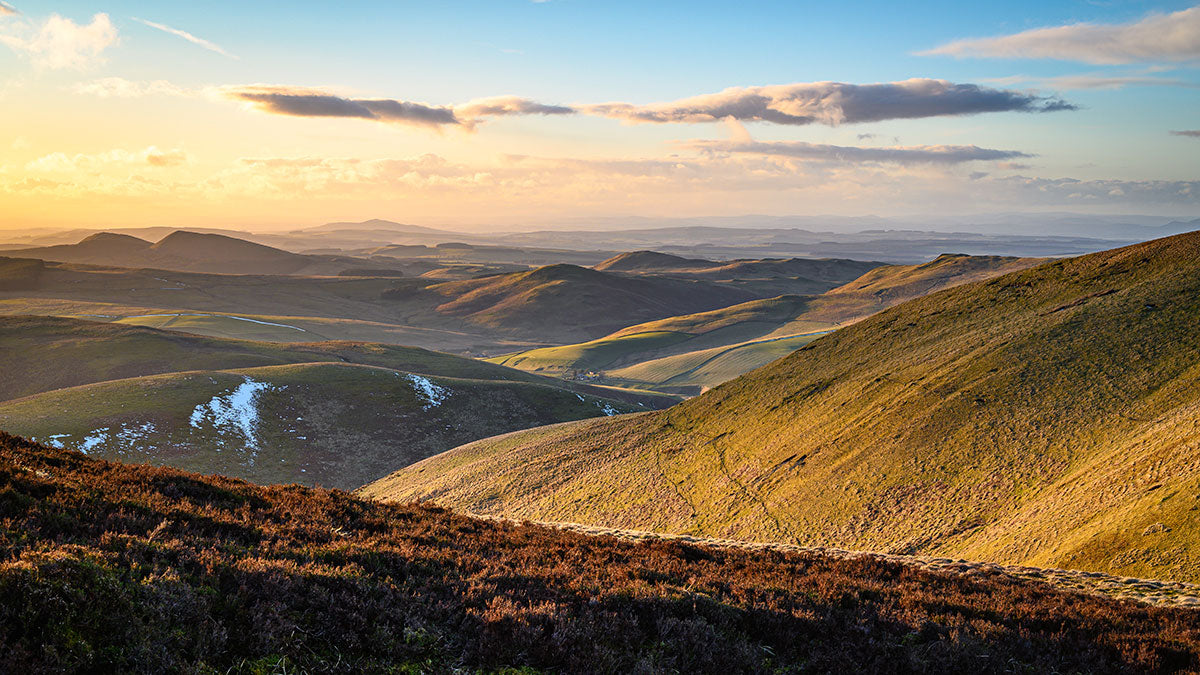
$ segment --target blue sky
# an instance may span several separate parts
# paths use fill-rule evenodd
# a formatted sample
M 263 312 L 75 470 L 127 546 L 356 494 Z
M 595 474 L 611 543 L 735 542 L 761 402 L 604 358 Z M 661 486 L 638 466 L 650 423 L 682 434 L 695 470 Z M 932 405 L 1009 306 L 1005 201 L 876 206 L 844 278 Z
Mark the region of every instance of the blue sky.
M 157 221 L 173 198 L 186 197 L 192 217 L 251 223 L 312 217 L 370 215 L 448 222 L 512 221 L 592 214 L 865 213 L 976 210 L 1012 203 L 1028 191 L 1031 209 L 1197 213 L 1200 138 L 1170 133 L 1200 129 L 1200 43 L 1144 54 L 1146 41 L 1135 32 L 1156 16 L 1190 31 L 1200 13 L 1187 3 L 1105 2 L 920 3 L 642 2 L 586 0 L 439 2 L 256 3 L 13 2 L 0 26 L 0 89 L 13 138 L 0 138 L 0 208 L 8 226 L 80 219 Z M 646 123 L 644 106 L 718 94 L 729 88 L 832 82 L 860 85 L 901 82 L 919 78 L 1065 101 L 1075 109 L 1032 113 L 1017 108 L 973 114 L 874 115 L 868 122 L 801 123 L 665 117 Z M 383 100 L 423 104 L 463 118 L 467 102 L 501 96 L 572 109 L 572 114 L 492 113 L 446 126 L 374 121 L 372 113 L 301 113 L 279 101 L 300 94 L 321 105 Z M 1022 42 L 1025 31 L 1082 24 L 1119 29 L 1113 48 L 1138 52 L 1110 58 L 1040 38 Z M 976 148 L 1022 154 L 1020 161 L 986 159 L 946 160 L 951 154 L 854 154 L 858 148 Z M 105 42 L 87 43 L 57 61 L 40 36 Z M 278 165 L 301 160 L 326 165 L 280 178 Z M 257 195 L 228 189 L 234 179 L 263 186 Z M 1000 37 L 1006 42 L 946 48 L 955 41 Z M 44 214 L 47 195 L 62 199 L 62 213 Z M 597 113 L 596 103 L 632 105 L 629 111 Z M 173 158 L 138 165 L 157 151 Z M 1061 48 L 1067 53 L 1051 59 L 1036 52 Z M 678 159 L 683 177 L 663 174 Z M 1071 180 L 1088 187 L 1072 198 Z M 890 105 L 874 93 L 869 105 Z

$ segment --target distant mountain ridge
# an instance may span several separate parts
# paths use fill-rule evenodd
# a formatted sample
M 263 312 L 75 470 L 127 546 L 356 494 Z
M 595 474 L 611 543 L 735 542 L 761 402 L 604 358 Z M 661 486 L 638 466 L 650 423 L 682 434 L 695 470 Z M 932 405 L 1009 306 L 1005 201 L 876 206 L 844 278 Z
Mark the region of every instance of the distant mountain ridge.
M 41 259 L 62 262 L 137 268 L 153 268 L 178 271 L 236 274 L 335 274 L 356 264 L 353 259 L 330 256 L 315 256 L 298 254 L 222 234 L 193 232 L 178 230 L 153 243 L 128 235 L 103 232 L 91 235 L 77 243 L 35 248 L 4 251 L 7 256 Z

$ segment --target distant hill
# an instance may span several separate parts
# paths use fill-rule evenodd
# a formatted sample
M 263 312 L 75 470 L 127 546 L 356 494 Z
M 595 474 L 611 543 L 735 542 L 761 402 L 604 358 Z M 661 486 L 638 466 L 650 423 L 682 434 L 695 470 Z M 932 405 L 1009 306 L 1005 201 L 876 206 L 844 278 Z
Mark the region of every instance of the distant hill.
M 666 390 L 697 393 L 700 389 L 714 386 L 777 359 L 809 343 L 820 334 L 858 320 L 903 301 L 950 286 L 995 276 L 1044 262 L 1038 259 L 985 256 L 944 255 L 921 265 L 889 265 L 874 267 L 857 279 L 818 296 L 785 295 L 694 314 L 678 316 L 626 327 L 605 337 L 580 344 L 542 348 L 491 359 L 495 363 L 560 377 L 581 371 L 603 371 L 603 377 L 610 382 Z
M 594 266 L 594 269 L 604 271 L 623 271 L 642 272 L 651 271 L 658 272 L 672 270 L 697 270 L 718 267 L 722 264 L 713 261 L 698 259 L 690 259 L 652 251 L 643 250 L 618 254 Z
M 259 487 L 232 479 L 100 461 L 0 434 L 0 534 L 8 559 L 0 571 L 0 672 L 684 672 L 964 672 L 1171 672 L 1200 668 L 1200 615 L 1193 610 L 1151 608 L 1000 577 L 925 571 L 873 558 L 843 559 L 811 553 L 744 550 L 675 542 L 636 543 L 533 526 L 476 520 L 422 505 L 390 505 L 364 501 L 342 492 L 290 486 Z
M 575 343 L 597 338 L 631 325 L 685 313 L 711 310 L 779 294 L 778 289 L 829 283 L 788 278 L 744 279 L 734 276 L 712 279 L 609 273 L 567 263 L 456 280 L 473 266 L 464 263 L 450 276 L 358 276 L 368 265 L 360 258 L 340 262 L 334 278 L 270 273 L 235 275 L 140 269 L 104 269 L 72 263 L 47 263 L 35 269 L 20 258 L 0 258 L 0 314 L 25 314 L 91 316 L 217 336 L 288 341 L 346 339 L 415 345 L 473 355 L 502 353 L 551 344 Z M 247 262 L 246 267 L 268 267 Z M 340 276 L 348 269 L 355 276 Z M 232 251 L 225 258 L 237 260 Z
M 738 303 L 753 297 L 751 293 L 723 285 L 683 280 L 629 278 L 569 264 L 556 264 L 528 271 L 432 285 L 428 290 L 446 299 L 435 308 L 440 314 L 462 317 L 474 323 L 507 331 L 525 338 L 555 341 L 595 337 L 631 324 L 684 312 L 701 311 Z
M 533 430 L 471 444 L 415 465 L 369 487 L 368 494 L 391 499 L 434 498 L 439 504 L 516 517 L 885 551 L 922 553 L 1187 580 L 1200 579 L 1200 515 L 1195 499 L 1200 489 L 1200 330 L 1200 232 L 1050 263 L 934 293 L 893 307 L 814 341 L 791 355 L 663 412 Z
M 395 222 L 382 219 L 370 219 L 365 221 L 355 222 L 339 221 L 301 230 L 301 232 L 316 232 L 346 230 L 383 230 L 402 233 L 424 233 L 454 236 L 460 233 L 441 229 Z
M 637 251 L 617 255 L 595 266 L 596 270 L 647 277 L 651 276 L 685 280 L 713 282 L 743 289 L 760 298 L 783 294 L 819 294 L 852 280 L 884 263 L 842 259 L 791 258 L 787 259 L 746 259 L 719 261 L 686 258 L 652 251 Z
M 154 244 L 128 235 L 103 232 L 91 235 L 77 243 L 7 251 L 6 255 L 63 262 L 125 267 L 232 274 L 333 274 L 355 265 L 355 259 L 335 256 L 314 256 L 298 254 L 222 234 L 181 231 L 173 231 Z

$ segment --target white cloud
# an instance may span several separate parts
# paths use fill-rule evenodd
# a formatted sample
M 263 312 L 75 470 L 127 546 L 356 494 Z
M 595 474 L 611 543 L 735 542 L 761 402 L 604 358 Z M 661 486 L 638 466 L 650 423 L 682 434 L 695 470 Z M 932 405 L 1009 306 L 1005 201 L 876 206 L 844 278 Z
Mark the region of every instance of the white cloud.
M 37 66 L 52 69 L 85 69 L 99 61 L 104 50 L 116 43 L 118 39 L 117 31 L 107 14 L 99 13 L 94 16 L 89 24 L 81 25 L 54 13 L 38 28 L 20 26 L 9 32 L 0 34 L 0 42 L 20 53 L 28 55 Z
M 208 40 L 196 36 L 186 31 L 136 17 L 132 17 L 134 21 L 141 23 L 147 26 L 182 38 L 205 49 L 236 60 L 239 57 L 234 56 L 218 45 Z
M 5 2 L 0 1 L 0 16 L 8 16 L 17 15 L 21 13 L 11 5 Z
M 1139 21 L 1125 24 L 1101 24 L 1083 23 L 1036 29 L 1000 37 L 959 40 L 921 53 L 925 55 L 949 55 L 958 57 L 1037 58 L 1077 61 L 1096 64 L 1118 64 L 1161 61 L 1176 62 L 1200 60 L 1200 5 L 1168 14 L 1152 14 Z
M 137 98 L 155 95 L 187 97 L 196 95 L 200 92 L 175 85 L 166 80 L 144 81 L 133 81 L 118 77 L 109 77 L 76 84 L 72 88 L 73 93 L 97 96 L 103 98 Z
M 1032 155 L 1017 151 L 988 149 L 972 145 L 968 146 L 943 145 L 858 147 L 817 144 L 795 141 L 761 142 L 736 140 L 732 141 L 695 141 L 684 144 L 688 148 L 710 153 L 734 153 L 789 157 L 818 161 L 849 163 L 934 164 L 948 165 L 976 161 L 997 161 L 1031 157 Z
M 112 166 L 119 166 L 123 165 L 161 168 L 184 164 L 190 162 L 190 156 L 184 151 L 180 149 L 161 150 L 153 145 L 139 151 L 116 149 L 101 153 L 69 155 L 61 152 L 52 153 L 38 158 L 28 163 L 25 168 L 29 171 L 52 173 L 67 173 L 100 171 Z

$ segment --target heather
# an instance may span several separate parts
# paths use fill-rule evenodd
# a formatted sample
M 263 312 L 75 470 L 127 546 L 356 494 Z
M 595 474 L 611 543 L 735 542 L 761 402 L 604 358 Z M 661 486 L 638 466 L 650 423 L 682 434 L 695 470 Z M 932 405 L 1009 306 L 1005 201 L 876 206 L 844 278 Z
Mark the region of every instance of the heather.
M 1200 667 L 1200 613 L 1154 608 L 1056 590 L 1040 584 L 936 574 L 877 560 L 844 560 L 778 552 L 707 548 L 672 542 L 632 543 L 538 527 L 482 521 L 424 505 L 375 503 L 341 492 L 290 486 L 261 487 L 230 478 L 200 476 L 166 468 L 115 464 L 0 434 L 0 671 L 59 672 L 525 672 L 1069 672 L 1178 671 Z

